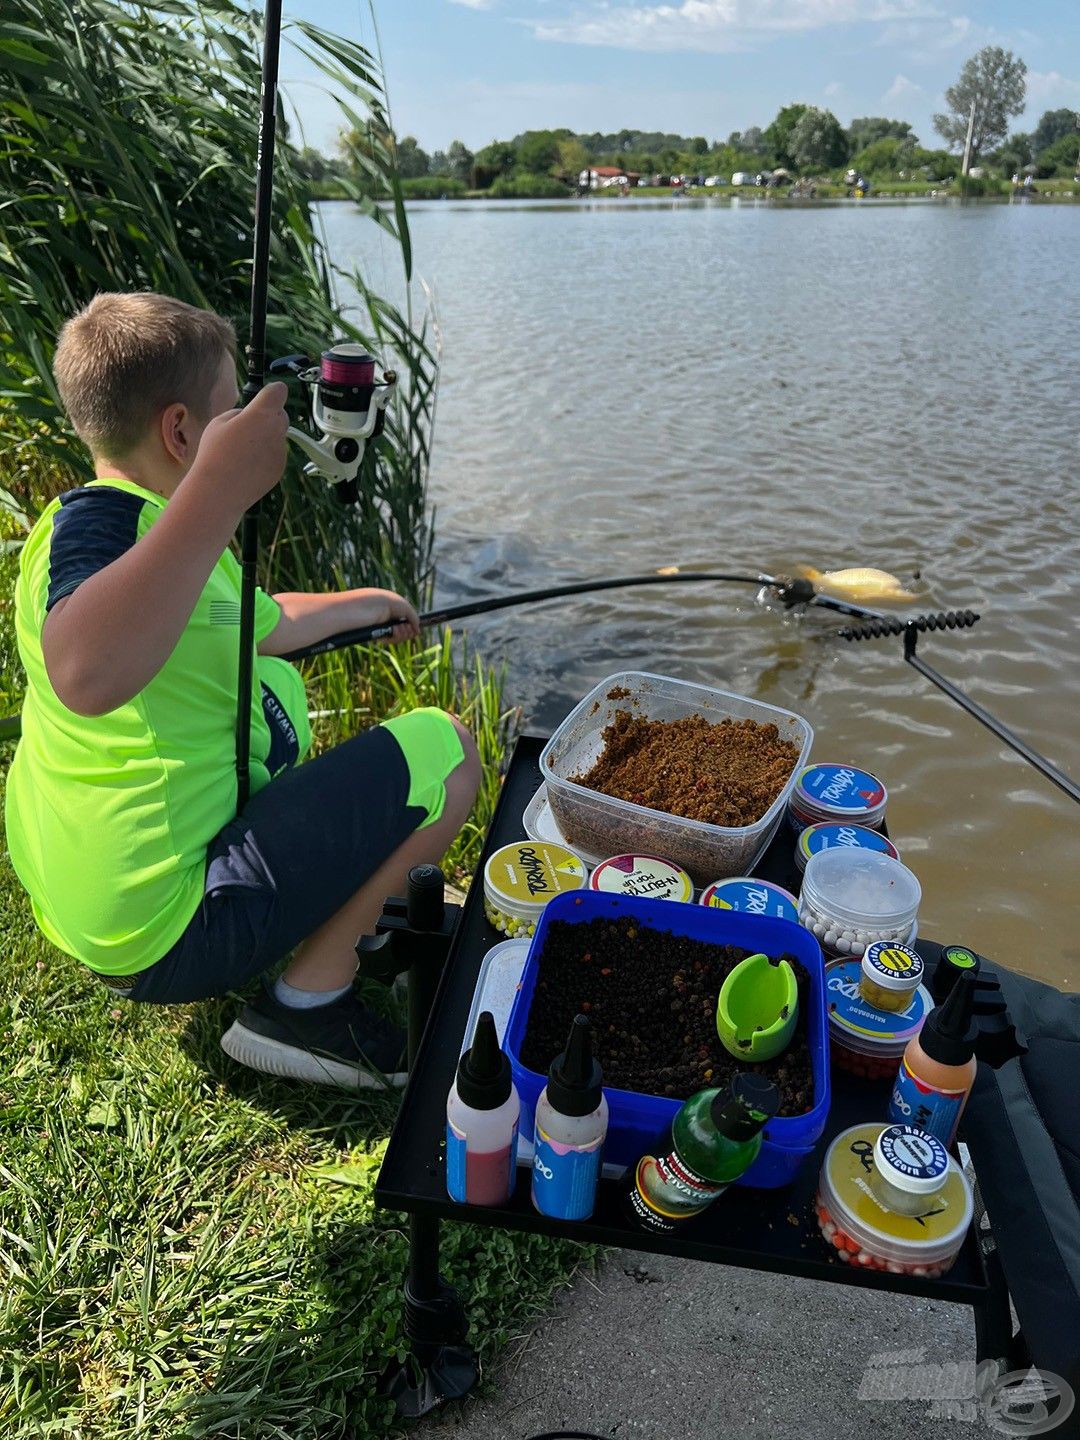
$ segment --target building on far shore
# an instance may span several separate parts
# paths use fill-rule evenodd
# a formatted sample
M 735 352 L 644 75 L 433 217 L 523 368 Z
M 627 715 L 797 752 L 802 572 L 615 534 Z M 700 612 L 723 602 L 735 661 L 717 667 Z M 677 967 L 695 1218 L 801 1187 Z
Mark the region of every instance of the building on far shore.
M 580 189 L 602 189 L 620 186 L 636 186 L 640 178 L 639 173 L 624 170 L 614 166 L 598 166 L 580 172 L 578 184 Z

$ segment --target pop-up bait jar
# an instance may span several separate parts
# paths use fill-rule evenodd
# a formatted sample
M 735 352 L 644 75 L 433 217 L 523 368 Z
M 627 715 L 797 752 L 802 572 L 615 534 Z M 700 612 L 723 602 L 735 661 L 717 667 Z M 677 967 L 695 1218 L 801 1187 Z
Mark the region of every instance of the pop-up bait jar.
M 878 1009 L 898 1013 L 906 1010 L 923 979 L 924 962 L 917 952 L 907 946 L 886 942 L 875 942 L 866 949 L 861 961 L 860 990 L 862 997 Z
M 734 877 L 716 882 L 703 891 L 699 903 L 708 907 L 733 910 L 739 913 L 754 914 L 769 918 L 798 922 L 797 901 L 791 893 L 779 885 L 754 877 Z
M 883 784 L 871 773 L 848 765 L 816 764 L 805 767 L 800 773 L 789 801 L 789 820 L 796 832 L 819 822 L 840 822 L 878 829 L 885 816 L 888 794 Z
M 817 1219 L 823 1238 L 834 1248 L 840 1261 L 857 1267 L 923 1277 L 942 1275 L 949 1269 L 961 1248 L 974 1211 L 971 1187 L 954 1159 L 935 1141 L 936 1149 L 916 1142 L 914 1127 L 867 1123 L 843 1131 L 829 1146 L 821 1172 L 816 1203 Z M 875 1163 L 883 1133 L 888 1130 L 893 1137 L 882 1142 L 890 1157 L 881 1176 Z M 902 1194 L 903 1213 L 890 1207 L 882 1196 L 895 1200 Z M 946 1164 L 941 1174 L 941 1156 Z
M 830 822 L 821 822 L 802 829 L 796 844 L 794 854 L 796 864 L 800 872 L 804 872 L 810 858 L 823 850 L 842 847 L 875 851 L 899 860 L 899 853 L 891 841 L 878 831 L 859 825 Z
M 495 928 L 510 937 L 531 936 L 545 906 L 555 895 L 585 888 L 588 876 L 587 868 L 581 858 L 566 847 L 551 843 L 528 840 L 504 846 L 490 855 L 484 870 L 484 909 L 488 920 Z
M 862 955 L 874 942 L 911 943 L 921 897 L 921 887 L 915 875 L 898 860 L 871 851 L 841 847 L 820 852 L 807 862 L 799 902 L 799 920 L 816 935 L 826 953 L 833 956 Z
M 668 860 L 650 854 L 625 854 L 602 861 L 593 871 L 589 881 L 589 888 L 595 891 L 617 893 L 637 898 L 667 899 L 688 902 L 693 900 L 693 883 L 686 871 Z
M 834 961 L 825 968 L 826 1001 L 829 1024 L 831 1061 L 835 1067 L 868 1080 L 894 1080 L 902 1057 L 909 1041 L 920 1029 L 933 1004 L 932 996 L 924 985 L 917 988 L 904 1011 L 897 1013 L 875 1007 L 864 998 L 860 989 L 861 965 L 859 960 Z

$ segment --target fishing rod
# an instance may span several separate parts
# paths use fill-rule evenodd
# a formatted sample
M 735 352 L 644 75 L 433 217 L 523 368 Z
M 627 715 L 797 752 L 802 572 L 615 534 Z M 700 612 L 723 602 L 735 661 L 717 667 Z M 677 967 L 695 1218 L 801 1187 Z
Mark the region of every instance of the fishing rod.
M 419 616 L 420 626 L 425 629 L 500 610 L 580 595 L 632 587 L 686 583 L 726 583 L 752 586 L 769 591 L 787 608 L 813 604 L 852 617 L 869 621 L 881 618 L 880 612 L 816 592 L 811 581 L 793 577 L 704 571 L 681 572 L 674 568 L 641 575 L 584 581 L 491 597 L 425 612 Z M 384 623 L 340 632 L 286 654 L 283 658 L 292 661 L 307 659 L 349 646 L 373 642 L 388 637 L 402 621 L 398 618 Z
M 312 388 L 311 411 L 315 435 L 290 425 L 287 435 L 306 457 L 305 474 L 324 476 L 344 504 L 357 502 L 358 480 L 368 442 L 383 432 L 386 408 L 396 387 L 396 373 L 386 369 L 380 381 L 375 378 L 376 361 L 359 343 L 336 343 L 322 353 L 318 366 L 304 354 L 287 355 L 267 365 L 265 351 L 282 10 L 282 0 L 267 0 L 264 23 L 255 199 L 255 215 L 246 381 L 240 403 L 245 406 L 262 390 L 267 372 L 276 377 L 295 376 Z M 235 767 L 237 782 L 237 811 L 242 810 L 250 794 L 251 701 L 255 666 L 254 631 L 260 502 L 256 501 L 246 512 L 241 526 L 241 590 L 235 738 Z
M 578 582 L 536 590 L 501 595 L 426 612 L 419 617 L 421 628 L 437 626 L 495 611 L 584 594 L 631 587 L 678 583 L 725 583 L 753 585 L 769 592 L 787 608 L 813 605 L 863 620 L 863 624 L 837 630 L 838 637 L 851 641 L 902 635 L 904 640 L 903 658 L 958 706 L 970 714 L 1078 804 L 1080 785 L 916 653 L 918 634 L 971 628 L 982 618 L 972 610 L 939 612 L 904 619 L 817 592 L 811 580 L 790 577 L 720 572 L 656 572 L 651 574 Z M 400 619 L 332 635 L 284 656 L 289 660 L 303 660 L 353 645 L 373 642 L 390 636 Z

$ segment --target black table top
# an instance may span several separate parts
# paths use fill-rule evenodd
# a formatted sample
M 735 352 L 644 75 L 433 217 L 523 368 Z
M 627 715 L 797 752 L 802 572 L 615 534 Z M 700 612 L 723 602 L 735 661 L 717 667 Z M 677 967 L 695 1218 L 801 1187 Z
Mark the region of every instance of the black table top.
M 844 1128 L 884 1115 L 890 1088 L 832 1071 L 832 1106 L 823 1137 L 791 1185 L 774 1191 L 733 1186 L 716 1204 L 673 1236 L 652 1235 L 631 1227 L 618 1211 L 616 1182 L 601 1180 L 594 1215 L 588 1222 L 554 1222 L 532 1208 L 527 1172 L 520 1171 L 515 1195 L 505 1207 L 490 1208 L 462 1205 L 450 1200 L 445 1187 L 445 1103 L 454 1075 L 480 964 L 488 950 L 502 938 L 484 916 L 481 882 L 471 887 L 375 1189 L 375 1203 L 387 1208 L 597 1243 L 893 1291 L 972 1305 L 985 1301 L 988 1283 L 974 1230 L 969 1231 L 956 1262 L 946 1276 L 936 1279 L 857 1269 L 839 1261 L 819 1233 L 813 1207 L 818 1174 L 827 1144 Z M 540 783 L 538 760 L 543 741 L 525 736 L 517 744 L 477 874 L 492 851 L 525 835 L 520 817 Z M 783 828 L 754 872 L 797 893 L 799 879 L 789 832 Z

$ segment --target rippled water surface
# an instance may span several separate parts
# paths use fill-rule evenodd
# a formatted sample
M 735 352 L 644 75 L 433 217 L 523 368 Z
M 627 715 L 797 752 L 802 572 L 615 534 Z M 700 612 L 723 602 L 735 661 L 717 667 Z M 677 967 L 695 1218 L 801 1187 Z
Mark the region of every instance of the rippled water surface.
M 431 491 L 438 507 L 439 597 L 445 600 L 674 564 L 783 572 L 795 564 L 879 566 L 918 581 L 925 608 L 975 608 L 985 617 L 974 632 L 924 640 L 920 652 L 1074 776 L 1080 774 L 1077 489 L 1080 378 L 1080 214 L 1064 206 L 867 205 L 816 209 L 609 202 L 568 206 L 432 204 L 410 210 L 416 269 L 435 290 L 445 350 Z M 821 613 L 796 621 L 756 607 L 752 591 L 688 586 L 623 592 L 494 616 L 471 627 L 484 654 L 509 666 L 507 693 L 537 728 L 551 728 L 595 681 L 620 668 L 645 668 L 717 685 L 797 710 L 816 728 L 815 757 L 853 761 L 876 771 L 890 788 L 890 831 L 924 885 L 921 927 L 1067 987 L 1080 983 L 1075 897 L 1080 873 L 1080 810 L 899 660 L 899 641 L 845 645 Z M 334 259 L 364 262 L 376 287 L 392 288 L 393 256 L 349 206 L 322 207 Z

